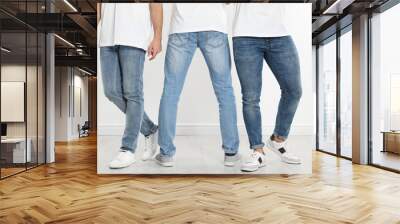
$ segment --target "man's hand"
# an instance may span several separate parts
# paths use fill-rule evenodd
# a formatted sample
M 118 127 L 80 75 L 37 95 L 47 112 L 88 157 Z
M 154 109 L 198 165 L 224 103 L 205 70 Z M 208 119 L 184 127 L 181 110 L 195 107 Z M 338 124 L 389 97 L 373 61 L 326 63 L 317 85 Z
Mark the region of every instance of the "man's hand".
M 149 46 L 147 51 L 148 53 L 149 60 L 153 60 L 157 55 L 158 54 L 162 51 L 161 39 L 159 38 L 154 38 L 151 42 Z
M 148 54 L 149 60 L 153 60 L 161 51 L 162 28 L 163 24 L 163 7 L 161 3 L 150 3 L 149 6 L 151 18 L 154 34 L 153 40 L 151 42 L 148 48 Z

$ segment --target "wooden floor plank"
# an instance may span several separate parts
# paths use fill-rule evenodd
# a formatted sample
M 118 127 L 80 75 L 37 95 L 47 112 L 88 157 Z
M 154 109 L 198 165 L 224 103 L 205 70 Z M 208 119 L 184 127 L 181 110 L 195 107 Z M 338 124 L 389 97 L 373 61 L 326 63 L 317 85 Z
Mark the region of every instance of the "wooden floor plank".
M 355 165 L 348 161 L 317 152 L 313 154 L 313 175 L 231 176 L 162 176 L 133 176 L 127 175 L 109 176 L 100 176 L 96 174 L 96 137 L 89 137 L 77 141 L 56 144 L 56 163 L 43 166 L 9 178 L 0 182 L 0 223 L 166 223 L 386 223 L 400 223 L 400 175 L 372 167 Z

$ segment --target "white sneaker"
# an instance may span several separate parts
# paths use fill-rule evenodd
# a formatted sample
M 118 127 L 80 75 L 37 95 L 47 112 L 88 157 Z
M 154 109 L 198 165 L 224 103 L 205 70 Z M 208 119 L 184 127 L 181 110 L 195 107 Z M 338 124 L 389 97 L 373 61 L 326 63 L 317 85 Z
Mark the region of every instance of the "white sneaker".
M 242 171 L 251 172 L 255 171 L 262 167 L 266 166 L 265 156 L 264 154 L 257 151 L 253 151 L 248 159 L 242 165 L 241 169 Z
M 283 162 L 290 164 L 301 164 L 301 159 L 299 158 L 295 155 L 291 153 L 286 151 L 285 146 L 287 141 L 286 140 L 283 142 L 277 142 L 269 138 L 267 141 L 267 148 L 271 149 L 274 153 L 280 157 Z
M 224 155 L 224 165 L 230 167 L 235 166 L 236 162 L 240 161 L 240 154 L 238 153 L 232 156 L 230 156 Z
M 144 152 L 142 156 L 142 160 L 145 161 L 154 158 L 155 155 L 157 151 L 158 145 L 158 129 L 156 132 L 145 138 L 145 145 Z
M 161 155 L 161 153 L 160 153 L 155 157 L 155 161 L 161 166 L 166 167 L 173 167 L 174 165 L 174 159 L 173 157 L 169 157 Z
M 116 169 L 128 167 L 129 166 L 135 162 L 135 154 L 128 150 L 121 150 L 115 159 L 113 160 L 109 163 L 109 167 L 112 169 Z

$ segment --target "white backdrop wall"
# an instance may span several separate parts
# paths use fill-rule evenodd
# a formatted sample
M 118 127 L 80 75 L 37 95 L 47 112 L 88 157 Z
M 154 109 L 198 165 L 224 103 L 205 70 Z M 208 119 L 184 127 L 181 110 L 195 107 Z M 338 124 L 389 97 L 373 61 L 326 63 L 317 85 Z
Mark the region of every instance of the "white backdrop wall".
M 177 135 L 219 134 L 218 107 L 211 83 L 206 64 L 199 50 L 195 54 L 190 67 L 179 105 L 177 125 Z M 285 4 L 286 12 L 285 23 L 294 40 L 299 52 L 301 67 L 303 90 L 303 96 L 293 123 L 292 135 L 314 135 L 315 91 L 312 70 L 311 15 L 311 4 Z M 163 51 L 153 62 L 146 61 L 144 73 L 145 110 L 153 120 L 157 123 L 159 104 L 162 92 L 164 75 L 163 70 L 165 52 L 167 44 L 170 18 L 172 8 L 170 4 L 164 4 L 164 20 Z M 114 105 L 105 98 L 102 85 L 100 63 L 98 66 L 98 135 L 121 135 L 124 124 L 124 116 Z M 273 129 L 280 93 L 279 86 L 265 63 L 263 73 L 263 89 L 261 103 L 263 120 L 264 134 L 269 135 Z M 240 85 L 232 59 L 232 75 L 236 98 L 238 115 L 238 124 L 241 134 L 245 134 L 244 124 L 242 116 L 242 109 Z M 231 23 L 234 7 L 232 3 L 228 8 L 230 24 Z M 230 42 L 232 36 L 229 34 Z M 101 26 L 98 30 L 100 33 Z

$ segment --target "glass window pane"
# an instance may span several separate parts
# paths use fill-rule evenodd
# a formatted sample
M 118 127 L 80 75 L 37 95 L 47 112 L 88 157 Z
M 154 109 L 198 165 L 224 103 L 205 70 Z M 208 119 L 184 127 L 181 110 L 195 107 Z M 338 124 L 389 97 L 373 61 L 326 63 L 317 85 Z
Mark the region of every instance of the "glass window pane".
M 38 79 L 38 69 L 37 65 L 38 61 L 38 52 L 37 45 L 38 37 L 36 32 L 29 31 L 27 34 L 28 53 L 27 58 L 27 78 L 26 82 L 27 90 L 27 109 L 27 141 L 29 145 L 28 148 L 30 151 L 29 155 L 30 157 L 27 164 L 28 168 L 33 167 L 37 165 L 37 156 L 38 141 L 37 143 L 38 121 L 37 117 L 38 115 L 37 111 L 38 97 L 37 93 L 38 89 L 37 87 Z
M 26 32 L 3 32 L 1 35 L 1 48 L 7 50 L 1 50 L 1 122 L 2 126 L 1 155 L 2 178 L 25 170 L 26 162 L 30 158 L 29 154 L 31 152 L 26 150 L 26 145 L 29 150 L 29 143 L 27 144 L 26 139 L 25 101 L 26 81 Z
M 393 169 L 400 170 L 400 107 L 399 103 L 400 89 L 400 66 L 398 54 L 400 51 L 400 33 L 393 27 L 398 27 L 398 21 L 400 21 L 400 3 L 392 8 L 380 14 L 376 14 L 372 19 L 372 52 L 372 78 L 371 82 L 372 88 L 372 97 L 371 101 L 372 105 L 371 117 L 372 123 L 372 163 Z
M 45 46 L 46 42 L 45 35 L 34 28 L 0 11 L 0 17 L 3 21 L 0 25 L 1 61 L 0 59 L 1 71 L 1 104 L 0 108 L 2 116 L 1 119 L 2 139 L 0 147 L 0 168 L 1 178 L 20 172 L 45 162 L 45 61 L 46 57 Z M 0 1 L 0 6 L 12 14 L 24 20 L 26 13 L 45 13 L 45 0 L 38 1 Z M 39 18 L 34 16 L 33 19 Z
M 318 49 L 318 54 L 319 62 L 318 60 L 319 70 L 318 72 L 319 76 L 318 78 L 319 82 L 318 84 L 319 88 L 319 100 L 318 104 L 319 106 L 318 110 L 319 114 L 319 149 L 332 153 L 336 153 L 336 41 L 334 40 L 322 45 Z
M 352 32 L 350 31 L 340 37 L 340 65 L 341 70 L 340 91 L 340 108 L 341 112 L 340 116 L 341 122 L 341 155 L 351 158 L 352 156 Z

